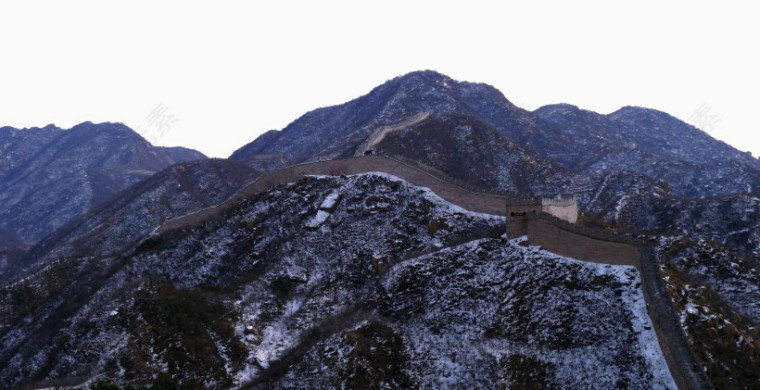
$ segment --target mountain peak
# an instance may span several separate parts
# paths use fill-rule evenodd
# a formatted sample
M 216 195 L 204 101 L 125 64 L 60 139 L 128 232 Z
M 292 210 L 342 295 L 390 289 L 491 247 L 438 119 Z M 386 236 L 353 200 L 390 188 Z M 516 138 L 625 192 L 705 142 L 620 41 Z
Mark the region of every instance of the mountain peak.
M 665 112 L 650 108 L 643 107 L 637 106 L 624 106 L 614 112 L 607 115 L 609 117 L 613 119 L 620 119 L 624 120 L 629 119 L 646 117 L 664 119 L 676 119 Z
M 551 104 L 542 106 L 533 111 L 536 113 L 543 116 L 577 112 L 582 111 L 578 106 L 570 104 L 564 103 L 560 103 L 556 104 Z
M 372 90 L 369 95 L 375 95 L 385 90 L 392 89 L 396 95 L 400 93 L 410 93 L 421 92 L 427 94 L 439 94 L 448 95 L 453 94 L 460 82 L 448 76 L 433 70 L 418 70 L 394 78 Z
M 135 132 L 122 122 L 108 122 L 94 123 L 90 121 L 85 121 L 78 124 L 69 129 L 70 131 L 83 130 L 89 130 L 91 129 L 96 130 L 119 131 L 126 131 Z
M 447 81 L 450 82 L 455 81 L 450 77 L 434 70 L 419 70 L 417 71 L 413 71 L 401 76 L 396 77 L 395 79 L 403 81 L 416 79 L 425 81 L 438 83 Z
M 388 81 L 372 89 L 369 93 L 351 101 L 335 106 L 320 108 L 305 114 L 280 131 L 271 131 L 264 134 L 258 139 L 234 152 L 230 158 L 240 160 L 249 160 L 257 155 L 281 155 L 293 162 L 302 162 L 312 158 L 321 159 L 353 155 L 359 145 L 371 134 L 378 129 L 398 123 L 412 116 L 425 112 L 435 115 L 457 115 L 473 110 L 467 105 L 472 101 L 481 101 L 496 96 L 502 106 L 504 99 L 502 95 L 492 95 L 493 91 L 488 90 L 489 96 L 480 96 L 477 91 L 483 89 L 481 85 L 461 83 L 432 69 L 411 72 Z M 323 140 L 315 143 L 314 139 Z

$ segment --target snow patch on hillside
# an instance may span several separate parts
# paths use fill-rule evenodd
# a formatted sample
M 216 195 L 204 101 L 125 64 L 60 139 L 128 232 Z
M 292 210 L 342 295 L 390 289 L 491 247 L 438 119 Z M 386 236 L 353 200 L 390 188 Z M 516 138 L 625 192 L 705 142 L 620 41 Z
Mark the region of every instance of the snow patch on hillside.
M 392 181 L 404 183 L 404 185 L 416 188 L 423 192 L 423 196 L 440 207 L 449 211 L 448 212 L 465 214 L 472 217 L 481 218 L 506 220 L 505 216 L 474 212 L 463 208 L 455 204 L 449 202 L 442 198 L 429 188 L 421 186 L 416 186 L 394 175 L 383 172 L 369 172 L 353 176 L 375 176 L 384 178 Z

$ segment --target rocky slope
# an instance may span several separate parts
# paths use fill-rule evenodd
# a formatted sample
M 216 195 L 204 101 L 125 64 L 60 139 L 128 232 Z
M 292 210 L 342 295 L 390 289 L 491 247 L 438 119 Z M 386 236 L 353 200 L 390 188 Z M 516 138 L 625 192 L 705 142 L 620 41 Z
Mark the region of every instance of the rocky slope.
M 233 210 L 190 230 L 173 231 L 148 239 L 128 254 L 55 262 L 32 276 L 0 290 L 0 295 L 14 314 L 1 333 L 0 379 L 5 387 L 29 381 L 46 386 L 67 384 L 180 385 L 190 388 L 264 387 L 287 388 L 308 384 L 316 388 L 416 387 L 425 388 L 454 388 L 483 385 L 555 387 L 559 386 L 648 388 L 673 387 L 644 306 L 638 275 L 633 268 L 590 264 L 560 257 L 516 241 L 506 242 L 499 238 L 504 228 L 504 218 L 466 212 L 425 191 L 388 176 L 369 175 L 311 178 L 275 188 L 239 203 Z M 41 291 L 57 291 L 44 297 Z
M 113 199 L 74 219 L 52 234 L 46 237 L 0 269 L 0 281 L 6 282 L 48 262 L 63 258 L 72 259 L 122 253 L 141 241 L 168 219 L 184 215 L 222 202 L 258 176 L 258 172 L 238 163 L 225 160 L 208 159 L 194 162 L 176 164 L 122 191 Z
M 565 146 L 557 144 L 538 150 L 541 155 L 576 171 L 591 175 L 605 174 L 615 172 L 634 172 L 668 183 L 674 194 L 680 197 L 692 198 L 758 192 L 760 183 L 760 163 L 750 155 L 739 151 L 722 142 L 715 140 L 706 133 L 667 114 L 656 110 L 633 107 L 625 107 L 608 115 L 602 115 L 567 105 L 544 106 L 534 113 L 567 136 L 574 139 L 574 144 Z
M 658 256 L 665 273 L 669 291 L 676 309 L 680 316 L 682 326 L 698 358 L 715 388 L 757 388 L 760 384 L 760 336 L 757 325 L 760 321 L 760 265 L 756 259 L 738 256 L 720 245 L 705 240 L 693 241 L 684 237 L 662 237 L 657 242 Z
M 176 163 L 196 161 L 207 159 L 207 157 L 202 153 L 198 151 L 192 149 L 181 147 L 157 147 L 157 149 L 161 151 L 171 158 L 172 161 Z
M 17 129 L 6 127 L 0 128 L 0 227 L 13 232 L 23 243 L 32 244 L 129 186 L 146 178 L 174 163 L 174 158 L 164 150 L 153 146 L 123 124 L 113 123 L 94 124 L 86 122 L 66 130 L 50 125 L 43 128 Z M 201 154 L 176 150 L 170 153 L 177 159 L 202 158 Z
M 406 127 L 401 131 L 390 132 L 372 146 L 373 150 L 377 150 L 384 154 L 402 157 L 427 164 L 438 170 L 478 188 L 499 189 L 512 193 L 536 195 L 547 195 L 559 193 L 561 189 L 569 186 L 576 177 L 572 173 L 524 151 L 521 147 L 502 136 L 490 126 L 469 116 L 447 116 L 429 115 L 425 119 Z
M 653 198 L 634 194 L 623 196 L 617 206 L 608 216 L 609 220 L 614 222 L 618 229 L 645 233 L 656 236 L 669 235 L 683 235 L 712 242 L 725 247 L 745 257 L 757 258 L 760 253 L 760 200 L 757 196 L 747 195 L 734 195 L 695 200 L 687 200 L 669 197 Z

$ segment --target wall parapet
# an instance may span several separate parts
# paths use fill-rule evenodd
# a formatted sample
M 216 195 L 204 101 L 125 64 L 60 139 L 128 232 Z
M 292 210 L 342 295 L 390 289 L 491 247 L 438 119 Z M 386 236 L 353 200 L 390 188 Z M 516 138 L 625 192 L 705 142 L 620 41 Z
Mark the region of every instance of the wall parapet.
M 664 278 L 653 245 L 649 243 L 644 243 L 639 248 L 641 255 L 641 268 L 643 288 L 649 307 L 649 315 L 657 332 L 659 341 L 671 369 L 671 373 L 680 389 L 712 389 L 713 387 L 709 379 L 699 363 L 679 321 L 679 317 L 673 308 Z
M 614 231 L 602 229 L 597 227 L 593 227 L 583 224 L 571 223 L 567 221 L 546 213 L 537 213 L 530 218 L 540 219 L 553 224 L 565 230 L 599 240 L 636 246 L 647 245 L 648 242 L 628 234 L 621 234 Z
M 577 198 L 574 196 L 564 196 L 563 195 L 553 198 L 549 198 L 545 197 L 541 199 L 541 204 L 545 206 L 551 206 L 566 207 L 570 206 L 577 205 Z

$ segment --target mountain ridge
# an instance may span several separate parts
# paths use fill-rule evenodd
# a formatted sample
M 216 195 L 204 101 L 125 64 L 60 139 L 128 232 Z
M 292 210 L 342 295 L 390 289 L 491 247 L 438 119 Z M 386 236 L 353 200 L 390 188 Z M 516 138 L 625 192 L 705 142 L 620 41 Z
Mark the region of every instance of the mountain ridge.
M 156 174 L 150 171 L 169 160 L 198 157 L 189 151 L 148 146 L 125 151 L 111 147 L 135 138 L 130 134 L 98 141 L 109 154 L 92 156 L 94 163 L 108 165 L 99 181 L 116 195 L 49 234 L 28 252 L 26 276 L 0 286 L 0 306 L 10 309 L 11 322 L 0 325 L 0 383 L 13 384 L 40 379 L 58 380 L 65 372 L 86 380 L 140 381 L 145 387 L 160 379 L 179 385 L 210 387 L 264 383 L 283 388 L 321 377 L 323 386 L 407 384 L 479 383 L 585 387 L 597 385 L 647 388 L 670 383 L 662 364 L 645 360 L 652 341 L 631 341 L 660 329 L 641 298 L 641 284 L 664 273 L 655 293 L 673 313 L 672 332 L 683 332 L 702 366 L 688 364 L 687 369 L 707 368 L 716 387 L 750 387 L 760 382 L 751 366 L 760 360 L 756 328 L 760 312 L 746 303 L 757 302 L 760 261 L 760 172 L 757 161 L 668 114 L 632 106 L 604 115 L 566 104 L 545 106 L 530 112 L 515 106 L 497 89 L 484 83 L 460 82 L 430 70 L 396 77 L 349 102 L 310 111 L 280 130 L 269 131 L 233 153 L 229 161 L 206 160 L 172 165 Z M 582 212 L 577 229 L 616 230 L 623 241 L 647 242 L 647 279 L 628 269 L 562 260 L 524 239 L 503 240 L 504 219 L 468 213 L 392 176 L 338 169 L 341 165 L 388 157 L 441 173 L 446 183 L 522 196 L 576 195 Z M 56 130 L 47 126 L 16 143 L 0 143 L 0 149 L 39 155 L 26 170 L 0 164 L 0 179 L 30 176 L 67 156 L 65 151 L 43 149 Z M 117 191 L 119 172 L 150 177 Z M 258 192 L 237 188 L 263 171 Z M 101 136 L 92 123 L 84 123 L 78 132 Z M 0 245 L 19 245 L 14 230 Z M 482 362 L 473 370 L 462 368 L 461 362 Z M 325 332 L 323 327 L 334 322 L 337 331 Z M 170 377 L 155 376 L 165 366 Z M 319 163 L 328 170 L 308 171 Z M 74 185 L 87 182 L 72 174 Z
M 16 129 L 4 126 L 0 131 L 0 214 L 4 227 L 12 230 L 28 244 L 34 243 L 78 215 L 110 198 L 126 187 L 144 179 L 174 163 L 174 159 L 161 149 L 153 146 L 141 136 L 123 124 L 109 122 L 98 124 L 84 122 L 69 129 L 63 129 L 50 125 L 40 128 Z M 178 151 L 177 158 L 201 158 L 202 154 L 184 149 Z
M 760 161 L 663 112 L 647 108 L 625 106 L 612 113 L 604 115 L 565 104 L 544 106 L 531 112 L 515 106 L 497 89 L 485 83 L 460 82 L 434 71 L 418 71 L 391 79 L 358 98 L 345 103 L 313 110 L 298 118 L 281 130 L 271 130 L 233 153 L 231 159 L 245 161 L 257 154 L 278 154 L 295 163 L 349 156 L 379 128 L 396 124 L 414 115 L 426 112 L 433 117 L 457 115 L 485 122 L 529 154 L 536 153 L 545 160 L 584 175 L 605 174 L 610 164 L 627 164 L 623 169 L 667 182 L 679 196 L 688 198 L 745 192 L 760 192 Z M 698 171 L 706 169 L 711 177 L 723 177 L 722 190 L 701 187 L 694 177 Z M 714 167 L 705 162 L 735 160 L 739 165 L 723 164 Z M 691 145 L 699 145 L 699 153 L 692 157 L 685 152 Z M 635 163 L 626 162 L 624 157 L 632 152 L 636 157 Z M 652 169 L 651 164 L 668 164 L 668 169 Z M 660 128 L 669 134 L 659 134 L 648 127 Z M 561 118 L 569 113 L 579 118 Z M 678 165 L 685 162 L 693 165 L 684 167 Z M 679 176 L 693 179 L 680 181 Z M 683 174 L 672 174 L 681 170 Z

